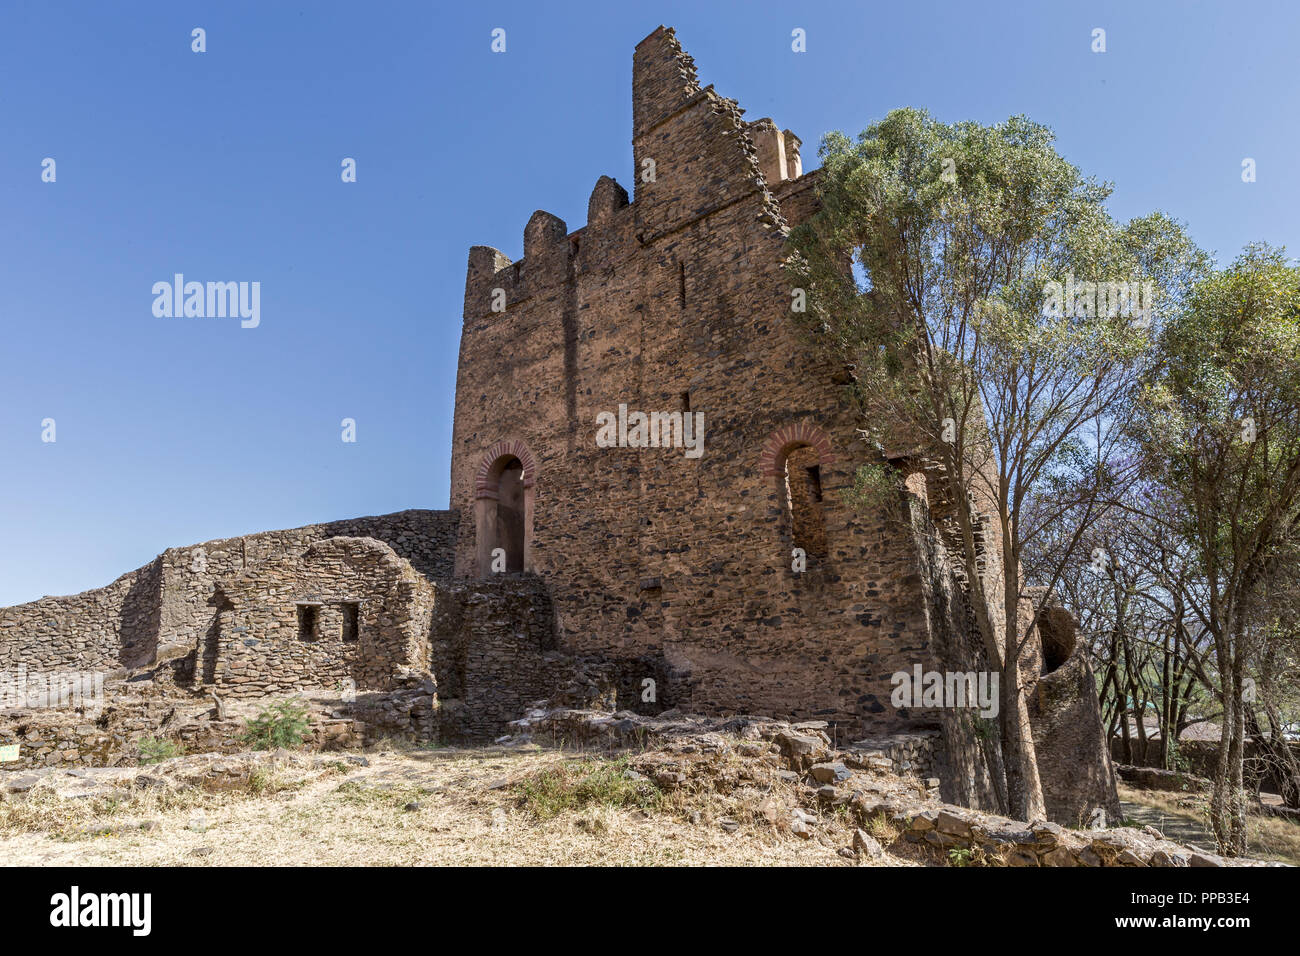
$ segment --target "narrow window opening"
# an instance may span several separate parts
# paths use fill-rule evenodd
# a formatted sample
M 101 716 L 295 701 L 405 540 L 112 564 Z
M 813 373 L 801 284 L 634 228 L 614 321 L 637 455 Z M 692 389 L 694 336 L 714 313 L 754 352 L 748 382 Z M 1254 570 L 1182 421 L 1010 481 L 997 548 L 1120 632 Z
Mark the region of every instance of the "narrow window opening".
M 342 641 L 347 642 L 354 642 L 358 640 L 359 624 L 359 603 L 349 602 L 342 605 Z
M 785 471 L 786 501 L 790 517 L 792 539 L 795 547 L 802 548 L 809 557 L 824 557 L 827 552 L 823 507 L 823 492 L 818 451 L 810 446 L 801 446 L 788 453 Z
M 308 642 L 317 641 L 318 635 L 319 607 L 313 604 L 297 604 L 298 635 L 299 640 Z
M 820 465 L 814 465 L 806 469 L 809 486 L 814 501 L 819 503 L 823 501 L 823 496 L 820 471 Z

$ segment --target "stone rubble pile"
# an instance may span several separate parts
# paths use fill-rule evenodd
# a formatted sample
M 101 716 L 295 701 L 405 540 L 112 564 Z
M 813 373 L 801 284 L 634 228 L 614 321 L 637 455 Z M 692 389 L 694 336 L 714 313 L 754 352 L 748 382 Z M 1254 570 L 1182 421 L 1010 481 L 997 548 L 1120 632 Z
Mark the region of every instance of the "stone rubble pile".
M 1048 821 L 1020 822 L 998 815 L 942 803 L 937 797 L 939 779 L 898 772 L 901 761 L 886 754 L 909 752 L 880 738 L 836 750 L 822 721 L 788 722 L 753 716 L 706 717 L 670 711 L 650 719 L 629 713 L 537 707 L 510 725 L 514 733 L 497 741 L 504 745 L 519 745 L 538 738 L 568 747 L 631 751 L 631 767 L 667 793 L 681 786 L 724 791 L 769 780 L 798 785 L 799 807 L 763 809 L 771 821 L 781 820 L 795 836 L 812 839 L 827 814 L 845 812 L 857 826 L 849 854 L 876 859 L 886 851 L 870 832 L 889 833 L 942 861 L 958 850 L 967 863 L 1013 866 L 1083 866 L 1212 867 L 1282 865 L 1253 860 L 1231 859 L 1170 841 L 1152 827 L 1073 830 Z

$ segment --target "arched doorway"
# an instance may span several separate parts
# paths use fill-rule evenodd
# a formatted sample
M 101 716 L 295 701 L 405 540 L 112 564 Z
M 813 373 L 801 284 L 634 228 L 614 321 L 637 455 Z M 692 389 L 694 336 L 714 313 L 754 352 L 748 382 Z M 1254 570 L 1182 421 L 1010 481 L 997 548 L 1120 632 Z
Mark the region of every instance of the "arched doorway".
M 504 441 L 493 446 L 483 458 L 476 481 L 475 513 L 477 573 L 479 577 L 488 577 L 495 573 L 531 571 L 531 545 L 534 483 L 536 469 L 535 460 L 523 441 Z

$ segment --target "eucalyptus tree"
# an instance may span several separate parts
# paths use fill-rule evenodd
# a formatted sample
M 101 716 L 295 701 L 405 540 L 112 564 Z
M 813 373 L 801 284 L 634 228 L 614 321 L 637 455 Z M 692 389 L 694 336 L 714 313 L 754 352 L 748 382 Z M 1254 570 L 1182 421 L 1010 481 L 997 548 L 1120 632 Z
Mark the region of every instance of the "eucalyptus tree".
M 923 463 L 936 485 L 931 504 L 942 508 L 986 655 L 1001 672 L 1000 736 L 1009 812 L 1023 820 L 1043 817 L 1044 805 L 1023 687 L 1033 620 L 1085 532 L 1132 469 L 1115 465 L 1137 379 L 1145 369 L 1151 327 L 1197 267 L 1201 256 L 1176 223 L 1158 214 L 1120 226 L 1104 210 L 1109 188 L 1084 176 L 1056 152 L 1051 130 L 1020 116 L 996 125 L 939 123 L 923 111 L 902 108 L 866 130 L 854 141 L 837 132 L 823 140 L 818 209 L 788 238 L 793 286 L 804 291 L 806 327 L 812 341 L 846 365 L 865 432 L 883 456 L 857 476 L 859 493 L 896 494 L 897 475 L 885 461 Z M 1043 589 L 1030 589 L 1020 570 L 1026 546 L 1068 518 L 1072 523 Z M 1030 516 L 1029 501 L 1049 486 L 1057 501 Z
M 1269 642 L 1295 642 L 1295 628 L 1278 628 L 1268 600 L 1274 591 L 1288 587 L 1300 541 L 1300 268 L 1288 262 L 1282 250 L 1260 245 L 1248 247 L 1234 263 L 1199 282 L 1182 310 L 1163 329 L 1158 341 L 1157 362 L 1141 395 L 1137 434 L 1148 478 L 1160 485 L 1173 502 L 1160 516 L 1167 534 L 1180 540 L 1196 560 L 1196 573 L 1188 578 L 1183 597 L 1212 642 L 1218 694 L 1223 712 L 1222 733 L 1211 801 L 1211 821 L 1222 852 L 1236 855 L 1246 850 L 1243 768 L 1251 661 L 1277 661 Z

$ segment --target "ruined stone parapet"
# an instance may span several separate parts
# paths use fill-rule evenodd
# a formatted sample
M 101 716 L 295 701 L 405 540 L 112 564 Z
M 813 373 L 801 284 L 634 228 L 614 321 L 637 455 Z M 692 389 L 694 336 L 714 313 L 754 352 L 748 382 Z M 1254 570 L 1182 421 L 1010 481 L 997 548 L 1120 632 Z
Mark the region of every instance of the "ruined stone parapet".
M 0 669 L 24 666 L 30 670 L 92 670 L 110 674 L 153 665 L 178 651 L 186 655 L 208 634 L 217 613 L 212 601 L 219 581 L 231 578 L 262 561 L 306 550 L 314 542 L 337 536 L 364 536 L 382 540 L 426 579 L 451 578 L 454 559 L 453 547 L 459 515 L 450 511 L 413 510 L 214 540 L 168 550 L 147 565 L 125 575 L 107 587 L 58 598 L 49 598 L 0 610 Z
M 312 543 L 303 553 L 291 552 L 257 564 L 218 584 L 215 599 L 219 612 L 214 627 L 196 649 L 200 680 L 234 697 L 268 696 L 311 686 L 350 685 L 357 689 L 391 689 L 401 669 L 428 668 L 430 623 L 434 602 L 434 586 L 389 546 L 373 538 L 340 536 Z

